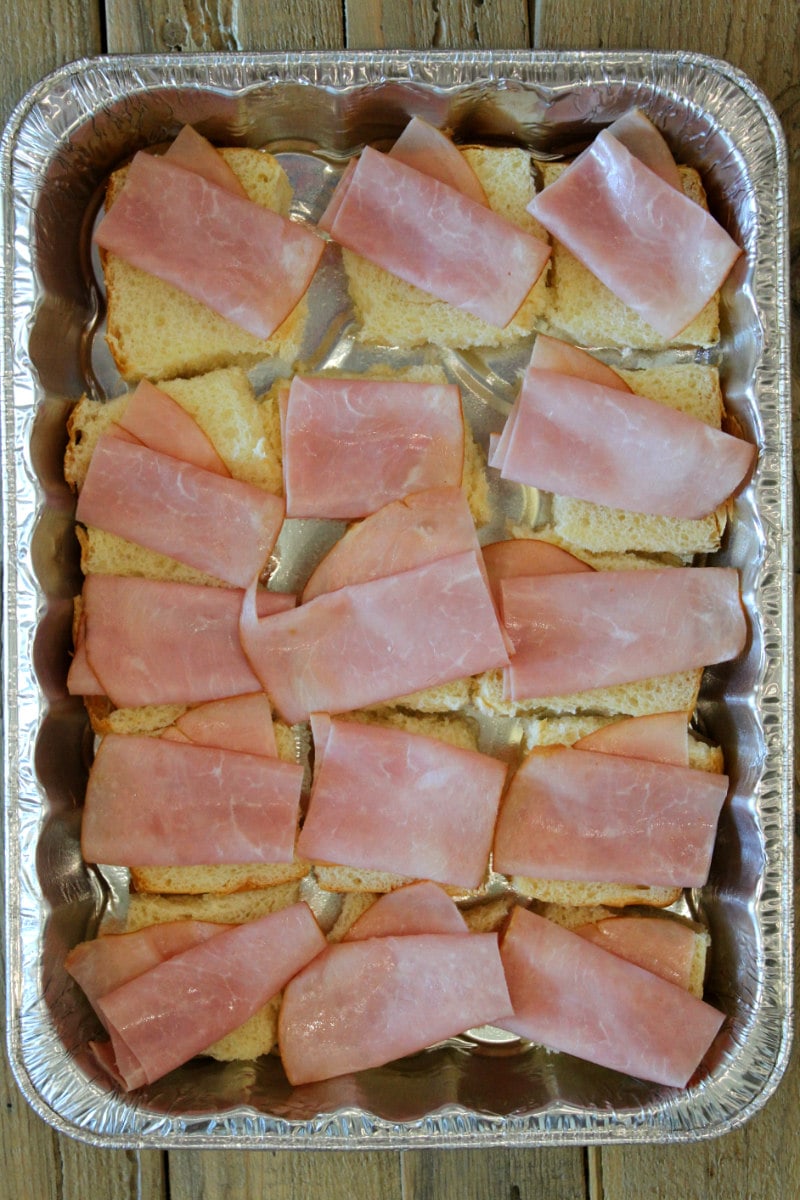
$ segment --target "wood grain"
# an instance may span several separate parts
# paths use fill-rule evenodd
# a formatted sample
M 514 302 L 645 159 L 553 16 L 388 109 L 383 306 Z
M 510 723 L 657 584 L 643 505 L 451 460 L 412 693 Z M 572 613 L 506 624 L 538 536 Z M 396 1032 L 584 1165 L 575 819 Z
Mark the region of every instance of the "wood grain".
M 359 0 L 345 0 L 346 39 L 348 47 L 358 49 L 393 48 L 445 48 L 449 49 L 526 48 L 531 44 L 527 5 L 519 0 Z
M 341 0 L 225 0 L 106 0 L 108 50 L 113 53 L 156 52 L 193 52 L 258 50 L 337 49 L 344 44 Z
M 300 1151 L 254 1153 L 176 1151 L 170 1152 L 170 1200 L 229 1200 L 262 1197 L 266 1200 L 294 1200 L 301 1197 L 313 1200 L 399 1200 L 403 1197 L 398 1154 L 374 1152 L 354 1153 Z
M 496 1149 L 461 1151 L 422 1150 L 405 1152 L 403 1156 L 403 1196 L 420 1200 L 548 1200 L 587 1200 L 583 1152 L 577 1149 Z
M 96 0 L 73 0 L 54 4 L 44 0 L 3 0 L 0 4 L 0 50 L 2 69 L 0 73 L 0 129 L 4 125 L 13 107 L 29 88 L 48 72 L 65 63 L 87 54 L 99 53 L 101 49 L 99 7 Z

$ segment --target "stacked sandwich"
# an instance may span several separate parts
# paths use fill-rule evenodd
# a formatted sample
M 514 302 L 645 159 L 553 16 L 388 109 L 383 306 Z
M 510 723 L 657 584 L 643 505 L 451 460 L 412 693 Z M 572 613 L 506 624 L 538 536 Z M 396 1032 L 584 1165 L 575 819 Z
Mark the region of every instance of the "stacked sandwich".
M 720 751 L 689 728 L 704 667 L 740 654 L 747 634 L 735 570 L 689 565 L 720 546 L 734 495 L 751 471 L 755 448 L 728 432 L 716 369 L 692 363 L 615 372 L 576 343 L 643 349 L 712 345 L 718 338 L 718 290 L 740 251 L 708 213 L 697 173 L 677 166 L 650 122 L 634 113 L 603 133 L 573 165 L 539 165 L 545 186 L 534 196 L 529 155 L 521 149 L 459 148 L 415 118 L 388 155 L 368 148 L 348 166 L 318 229 L 286 218 L 291 191 L 277 161 L 259 150 L 216 150 L 187 128 L 162 158 L 142 153 L 112 179 L 98 232 L 108 297 L 108 340 L 123 377 L 137 388 L 105 404 L 85 397 L 71 415 L 65 474 L 75 489 L 85 585 L 76 605 L 70 691 L 83 696 L 99 742 L 87 789 L 81 842 L 86 861 L 130 867 L 133 890 L 124 929 L 76 947 L 66 961 L 111 1036 L 95 1053 L 126 1089 L 148 1084 L 196 1054 L 249 1059 L 277 1047 L 294 1085 L 378 1065 L 486 1023 L 661 1084 L 685 1086 L 718 1033 L 723 1015 L 701 1000 L 708 934 L 664 909 L 707 879 L 727 783 Z M 537 331 L 533 352 L 506 424 L 482 447 L 466 423 L 460 393 L 439 365 L 393 370 L 394 348 L 512 346 Z M 383 368 L 355 376 L 295 369 L 325 242 L 319 229 L 340 245 L 360 338 L 386 347 Z M 326 522 L 334 532 L 297 597 L 268 586 L 284 520 Z M 537 525 L 508 525 L 500 542 L 481 533 L 495 518 L 487 479 L 498 471 L 506 487 L 542 497 Z M 326 937 L 301 895 L 309 882 L 345 898 Z M 244 368 L 270 358 L 288 369 L 265 396 L 255 397 Z

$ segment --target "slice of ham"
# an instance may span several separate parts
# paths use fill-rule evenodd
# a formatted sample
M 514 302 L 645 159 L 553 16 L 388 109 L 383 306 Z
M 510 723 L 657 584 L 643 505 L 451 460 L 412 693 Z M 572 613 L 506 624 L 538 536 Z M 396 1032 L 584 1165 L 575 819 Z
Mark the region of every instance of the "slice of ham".
M 501 599 L 501 582 L 505 579 L 543 575 L 568 574 L 593 571 L 592 567 L 561 548 L 536 538 L 519 538 L 493 543 L 483 547 L 482 553 L 491 590 L 499 606 Z
M 194 173 L 236 195 L 246 199 L 247 194 L 235 173 L 222 156 L 208 140 L 188 125 L 183 127 L 164 155 L 169 162 Z
M 461 485 L 464 460 L 464 424 L 459 389 L 453 385 L 360 379 L 294 376 L 288 395 L 283 422 L 283 457 L 287 516 L 350 519 L 367 516 L 393 500 L 433 487 Z
M 224 927 L 217 923 L 188 920 L 180 920 L 149 926 L 134 932 L 103 936 L 79 944 L 70 951 L 65 960 L 66 971 L 76 980 L 94 1008 L 97 999 L 176 954 L 197 945 L 220 932 Z
M 449 1037 L 506 1016 L 511 1011 L 495 934 L 455 935 L 426 935 L 374 938 L 331 946 L 286 987 L 279 1020 L 279 1046 L 288 1081 L 295 1085 L 374 1067 L 416 1052 Z
M 466 159 L 447 135 L 419 117 L 413 117 L 396 141 L 389 153 L 391 157 L 453 188 L 477 203 L 488 206 L 486 194 L 476 174 Z
M 529 365 L 538 369 L 547 370 L 597 383 L 601 385 L 625 392 L 631 392 L 630 388 L 618 373 L 586 351 L 556 338 L 543 334 L 537 334 Z
M 102 740 L 90 772 L 82 821 L 81 844 L 84 860 L 132 867 L 292 862 L 303 773 L 302 766 L 271 758 L 151 737 L 109 734 Z
M 689 763 L 687 716 L 685 712 L 671 712 L 628 718 L 613 722 L 573 742 L 573 749 L 583 749 L 687 767 Z
M 245 587 L 260 573 L 278 537 L 284 514 L 283 499 L 241 480 L 226 478 L 173 457 L 102 435 L 94 449 L 76 509 L 77 520 L 169 556 L 235 586 Z
M 139 151 L 129 166 L 123 189 L 98 226 L 93 239 L 99 246 L 184 292 L 256 337 L 268 339 L 300 301 L 311 281 L 324 248 L 324 241 L 311 229 L 241 197 L 169 161 Z
M 663 979 L 597 947 L 572 932 L 520 907 L 516 909 L 502 940 L 501 953 L 515 1016 L 501 1021 L 502 1026 L 537 1043 L 643 1079 L 675 1087 L 685 1087 L 697 1069 L 724 1021 L 724 1014 Z
M 311 860 L 376 870 L 468 888 L 477 888 L 485 876 L 494 827 L 507 768 L 495 758 L 396 728 L 334 720 L 326 729 L 308 811 L 298 842 L 298 853 Z
M 131 396 L 122 415 L 118 418 L 117 427 L 132 435 L 141 444 L 152 450 L 171 456 L 222 476 L 231 475 L 207 436 L 191 415 L 171 397 L 146 380 L 142 380 Z
M 86 651 L 85 638 L 85 620 L 82 616 L 78 622 L 75 634 L 75 647 L 73 657 L 69 667 L 67 678 L 67 689 L 70 695 L 99 696 L 104 695 L 104 689 L 90 667 Z
M 586 380 L 530 366 L 509 420 L 508 437 L 502 436 L 491 461 L 504 478 L 568 496 L 629 511 L 696 519 L 710 514 L 738 488 L 752 467 L 756 447 L 667 405 Z
M 423 881 L 403 887 L 382 896 L 355 922 L 344 936 L 343 941 L 355 941 L 373 937 L 404 936 L 415 934 L 467 934 L 469 930 L 464 919 L 452 899 L 436 884 Z
M 647 970 L 680 988 L 689 989 L 699 935 L 688 925 L 679 920 L 651 917 L 622 916 L 610 918 L 576 927 L 574 931 L 577 935 L 613 954 Z
M 301 903 L 232 928 L 226 928 L 203 943 L 174 956 L 97 1000 L 102 1019 L 111 1035 L 117 1065 L 130 1089 L 155 1081 L 243 1024 L 325 948 L 325 940 L 307 904 Z
M 188 740 L 197 744 L 269 757 L 278 757 L 270 703 L 263 691 L 206 703 L 190 709 L 175 721 L 175 730 Z
M 319 224 L 334 240 L 409 283 L 468 312 L 494 326 L 505 327 L 514 316 L 545 267 L 551 248 L 490 210 L 447 185 L 367 146 L 352 171 L 345 174 Z
M 547 879 L 592 882 L 605 881 L 639 886 L 700 887 L 707 881 L 719 815 L 729 787 L 727 776 L 660 763 L 558 746 L 537 748 L 524 761 L 512 779 L 498 818 L 494 846 L 494 869 L 506 874 Z
M 259 620 L 253 604 L 254 590 L 246 592 L 240 628 L 241 642 L 251 666 L 283 718 L 291 724 L 308 719 L 312 712 L 339 713 L 381 702 L 507 664 L 506 644 L 477 552 L 465 552 L 399 574 L 354 585 L 319 597 L 291 612 Z
M 735 658 L 745 647 L 747 628 L 739 592 L 737 570 L 707 567 L 595 572 L 581 574 L 505 580 L 501 583 L 503 619 L 516 649 L 505 679 L 512 700 L 564 694 L 703 667 Z
M 683 194 L 683 188 L 680 171 L 665 139 L 653 123 L 638 109 L 631 109 L 607 127 L 607 133 L 614 136 L 633 155 L 644 165 L 657 174 L 667 184 Z
M 536 196 L 527 209 L 618 297 L 665 338 L 676 338 L 718 291 L 742 251 L 720 225 L 706 211 L 642 164 L 611 134 L 602 130 L 592 144 L 552 183 Z
M 302 603 L 348 585 L 399 573 L 451 555 L 477 548 L 476 530 L 466 497 L 461 487 L 431 488 L 390 503 L 348 530 L 321 561 L 310 577 L 302 594 Z
M 84 694 L 81 685 L 88 681 L 81 666 L 84 660 L 100 691 L 118 707 L 158 704 L 194 704 L 260 690 L 260 685 L 242 651 L 237 630 L 244 592 L 240 590 L 99 574 L 86 577 L 82 593 L 84 637 L 76 674 L 71 668 L 67 683 L 71 694 Z M 258 590 L 254 600 L 258 614 L 263 617 L 294 607 L 295 596 Z

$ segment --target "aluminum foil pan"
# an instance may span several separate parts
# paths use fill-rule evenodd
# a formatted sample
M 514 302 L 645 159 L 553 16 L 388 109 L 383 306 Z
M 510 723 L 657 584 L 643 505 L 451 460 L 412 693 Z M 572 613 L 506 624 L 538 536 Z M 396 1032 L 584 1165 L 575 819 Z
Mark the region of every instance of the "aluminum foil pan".
M 36 1110 L 56 1128 L 97 1144 L 132 1147 L 181 1146 L 352 1148 L 686 1140 L 722 1133 L 746 1120 L 773 1091 L 787 1062 L 791 1023 L 792 626 L 786 153 L 778 121 L 762 94 L 729 65 L 689 54 L 337 54 L 112 58 L 75 63 L 47 77 L 18 107 L 3 138 L 3 413 L 6 856 L 9 1056 L 22 1091 Z M 709 926 L 714 942 L 706 995 L 727 1017 L 697 1083 L 683 1092 L 641 1083 L 535 1047 L 462 1037 L 381 1069 L 292 1090 L 276 1058 L 227 1064 L 197 1059 L 150 1088 L 124 1097 L 99 1075 L 84 1047 L 97 1022 L 63 967 L 65 952 L 125 900 L 125 875 L 90 871 L 81 860 L 77 833 L 91 740 L 81 702 L 66 694 L 73 596 L 81 584 L 73 525 L 74 503 L 61 477 L 67 411 L 84 389 L 104 397 L 123 390 L 102 340 L 102 305 L 88 239 L 107 174 L 137 149 L 169 139 L 188 121 L 219 143 L 265 146 L 279 153 L 295 185 L 297 211 L 315 216 L 346 157 L 366 143 L 385 144 L 413 113 L 452 127 L 458 140 L 522 145 L 547 158 L 570 154 L 632 104 L 656 116 L 683 161 L 701 170 L 713 210 L 747 252 L 724 292 L 722 344 L 700 360 L 719 363 L 730 409 L 760 450 L 757 477 L 738 500 L 729 536 L 717 560 L 739 567 L 752 636 L 740 661 L 707 673 L 699 712 L 706 731 L 724 746 L 732 779 L 709 882 L 684 903 Z M 501 424 L 530 346 L 512 352 L 433 355 L 460 384 L 479 439 Z M 314 367 L 363 365 L 335 270 L 323 275 L 327 315 L 307 347 Z M 280 586 L 291 586 L 293 552 L 283 543 Z M 256 368 L 252 380 L 263 388 L 269 373 Z

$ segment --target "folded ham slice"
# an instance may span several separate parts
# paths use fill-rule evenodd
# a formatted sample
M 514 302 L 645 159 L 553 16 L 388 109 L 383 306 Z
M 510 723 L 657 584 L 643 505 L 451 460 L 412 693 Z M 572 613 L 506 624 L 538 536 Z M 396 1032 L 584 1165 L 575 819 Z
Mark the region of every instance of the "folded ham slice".
M 174 728 L 188 740 L 197 744 L 232 750 L 269 757 L 278 757 L 270 703 L 263 691 L 250 694 L 237 696 L 200 705 L 187 710 L 176 722 Z
M 346 173 L 318 225 L 336 241 L 415 286 L 470 313 L 494 326 L 503 327 L 510 322 L 540 275 L 550 255 L 550 246 L 527 234 L 491 210 L 437 180 L 367 146 L 352 171 Z
M 206 572 L 230 584 L 245 587 L 261 571 L 277 539 L 283 521 L 284 505 L 283 499 L 241 480 L 228 478 L 161 453 L 104 435 L 95 446 L 76 510 L 77 521 L 105 530 Z
M 292 862 L 303 773 L 302 766 L 277 759 L 152 737 L 109 734 L 101 742 L 88 779 L 80 842 L 85 861 L 130 866 L 164 866 Z
M 742 250 L 706 211 L 642 164 L 610 133 L 602 130 L 593 143 L 553 182 L 533 199 L 527 209 L 617 296 L 665 338 L 675 338 L 705 306 L 724 281 Z
M 238 196 L 247 198 L 246 192 L 235 173 L 211 143 L 190 126 L 183 127 L 164 155 L 169 162 L 192 172 Z
M 725 1015 L 654 974 L 605 951 L 573 933 L 526 910 L 517 907 L 502 940 L 501 952 L 515 1015 L 500 1022 L 504 1028 L 543 1045 L 634 1076 L 673 1087 L 685 1087 L 697 1069 L 722 1024 Z
M 430 935 L 383 937 L 332 945 L 286 987 L 279 1020 L 279 1046 L 288 1081 L 296 1085 L 381 1065 L 473 1028 L 505 1017 L 511 1010 L 495 935 Z
M 564 375 L 576 377 L 625 392 L 631 392 L 630 388 L 618 373 L 585 350 L 548 335 L 538 334 L 534 346 L 529 365 L 538 369 L 553 371 Z
M 307 720 L 312 712 L 341 713 L 459 679 L 509 662 L 504 639 L 476 551 L 447 557 L 403 573 L 349 586 L 319 597 L 291 612 L 259 621 L 253 604 L 254 592 L 249 589 L 242 610 L 240 637 L 249 662 L 283 718 L 290 723 Z
M 593 571 L 592 567 L 561 548 L 536 538 L 518 538 L 489 544 L 481 549 L 491 589 L 497 603 L 501 601 L 501 580 L 529 576 L 579 573 Z
M 322 594 L 348 585 L 399 573 L 438 559 L 477 548 L 476 530 L 466 497 L 460 487 L 429 489 L 392 502 L 350 528 L 322 560 L 310 577 L 302 594 L 303 604 Z
M 152 450 L 168 455 L 223 476 L 231 475 L 209 439 L 191 415 L 171 397 L 146 380 L 142 380 L 131 396 L 122 415 L 118 418 L 117 427 L 132 435 L 141 444 Z
M 644 165 L 661 177 L 667 184 L 682 193 L 683 189 L 680 171 L 665 139 L 653 123 L 638 109 L 631 109 L 613 122 L 607 129 L 607 133 L 614 136 L 633 155 Z
M 622 916 L 609 918 L 576 927 L 574 933 L 603 949 L 643 968 L 679 987 L 689 989 L 691 983 L 692 971 L 700 935 L 690 926 L 679 920 L 655 917 Z
M 309 860 L 378 870 L 468 888 L 476 888 L 484 878 L 500 799 L 506 776 L 506 765 L 489 756 L 395 728 L 334 720 L 327 725 L 322 740 L 315 735 L 317 766 L 309 809 L 298 842 L 298 852 Z
M 360 940 L 373 937 L 404 936 L 415 934 L 465 934 L 469 932 L 467 925 L 453 900 L 436 884 L 424 881 L 405 886 L 382 896 L 352 925 L 342 940 L 346 942 Z
M 530 366 L 524 378 L 522 388 L 508 421 L 508 434 L 501 437 L 490 464 L 500 469 L 504 478 L 564 495 L 625 510 L 673 517 L 700 518 L 712 512 L 736 490 L 751 469 L 755 454 L 755 446 L 714 428 L 681 411 L 637 395 L 575 377 Z
M 129 1090 L 153 1082 L 242 1025 L 325 947 L 325 939 L 307 905 L 300 903 L 239 926 L 225 928 L 210 939 L 165 961 L 101 997 L 97 1002 L 101 1018 L 110 1032 L 117 1065 Z
M 349 519 L 367 516 L 391 501 L 431 487 L 460 486 L 464 460 L 464 426 L 459 389 L 452 385 L 328 377 L 293 377 L 282 420 L 284 473 L 287 516 Z
M 94 1008 L 97 999 L 169 958 L 218 934 L 224 927 L 217 923 L 188 920 L 180 920 L 149 926 L 134 932 L 104 936 L 78 944 L 66 957 L 65 966 L 69 974 L 76 980 Z
M 309 285 L 324 248 L 324 242 L 312 229 L 266 209 L 168 160 L 140 152 L 132 159 L 122 191 L 97 228 L 93 239 L 104 249 L 171 284 L 258 338 L 269 338 L 299 302 Z
M 624 883 L 639 886 L 688 887 L 702 886 L 707 880 L 720 810 L 727 794 L 727 776 L 655 762 L 558 746 L 535 749 L 525 760 L 512 779 L 498 818 L 494 844 L 494 869 L 506 874 L 557 880 Z
M 455 189 L 476 202 L 488 206 L 488 200 L 479 179 L 466 159 L 447 135 L 419 117 L 413 117 L 389 151 L 391 157 Z
M 685 767 L 689 764 L 687 714 L 683 712 L 669 712 L 622 719 L 600 728 L 574 742 L 573 748 L 646 759 Z
M 99 691 L 119 707 L 155 704 L 194 704 L 260 690 L 260 685 L 243 653 L 237 632 L 244 592 L 233 589 L 106 575 L 90 575 L 84 580 L 81 654 L 75 657 L 68 679 L 70 694 L 91 694 L 83 686 L 94 677 Z M 295 605 L 295 596 L 258 590 L 254 600 L 259 617 L 283 611 Z
M 710 567 L 598 572 L 506 580 L 501 582 L 503 618 L 516 650 L 505 678 L 510 698 L 516 700 L 564 694 L 702 667 L 735 658 L 744 648 L 747 630 L 739 593 L 738 573 L 734 569 Z

